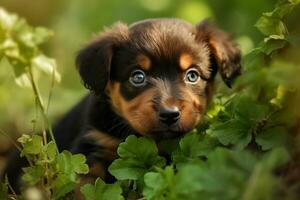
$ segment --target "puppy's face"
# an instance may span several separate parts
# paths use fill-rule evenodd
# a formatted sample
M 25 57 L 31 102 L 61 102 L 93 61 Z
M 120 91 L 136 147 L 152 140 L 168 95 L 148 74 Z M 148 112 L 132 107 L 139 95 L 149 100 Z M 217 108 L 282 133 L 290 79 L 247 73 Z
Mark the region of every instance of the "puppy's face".
M 157 138 L 164 138 L 177 137 L 193 129 L 202 118 L 212 91 L 213 80 L 218 69 L 226 83 L 230 85 L 230 80 L 238 74 L 240 68 L 239 63 L 240 59 L 239 52 L 226 34 L 206 23 L 200 24 L 196 27 L 180 20 L 167 19 L 141 21 L 129 27 L 122 24 L 118 24 L 104 33 L 79 53 L 77 61 L 80 73 L 87 87 L 99 94 L 106 93 L 110 98 L 111 104 L 116 113 L 125 119 L 130 126 L 140 134 Z
M 195 42 L 195 35 L 191 33 L 187 30 L 178 32 L 174 24 L 170 24 L 170 27 L 159 27 L 164 24 L 141 24 L 131 28 L 130 38 L 129 42 L 119 46 L 114 57 L 113 56 L 110 78 L 107 88 L 107 92 L 111 98 L 111 102 L 115 110 L 138 132 L 144 135 L 161 138 L 178 136 L 191 130 L 200 120 L 206 107 L 211 85 L 212 70 L 210 66 L 209 55 L 208 49 L 204 44 Z

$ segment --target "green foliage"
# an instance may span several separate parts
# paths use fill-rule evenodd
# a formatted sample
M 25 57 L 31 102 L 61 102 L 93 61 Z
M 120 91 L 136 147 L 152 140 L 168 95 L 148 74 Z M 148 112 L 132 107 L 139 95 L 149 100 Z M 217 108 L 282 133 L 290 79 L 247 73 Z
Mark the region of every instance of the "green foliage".
M 272 176 L 272 169 L 280 164 L 287 162 L 288 156 L 287 152 L 282 149 L 274 149 L 271 153 L 267 155 L 260 161 L 249 152 L 239 151 L 233 151 L 223 148 L 217 148 L 207 156 L 207 160 L 197 164 L 186 163 L 175 173 L 174 169 L 168 166 L 163 170 L 158 170 L 158 172 L 150 172 L 144 175 L 145 187 L 142 194 L 148 199 L 166 199 L 171 200 L 184 199 L 257 199 L 267 199 L 265 195 L 272 197 L 272 192 L 276 191 L 280 188 L 275 184 L 278 180 Z M 253 198 L 253 194 L 259 194 L 257 195 Z
M 53 140 L 44 145 L 42 137 L 37 135 L 30 136 L 28 135 L 21 135 L 23 136 L 17 140 L 22 144 L 21 156 L 26 156 L 31 166 L 24 168 L 24 174 L 22 178 L 27 186 L 36 186 L 45 187 L 48 192 L 53 195 L 55 199 L 58 199 L 73 191 L 78 183 L 78 174 L 86 174 L 88 171 L 88 167 L 86 163 L 85 165 L 86 160 L 84 156 L 80 154 L 72 155 L 69 151 L 64 151 L 58 154 Z
M 155 143 L 153 140 L 146 138 L 138 138 L 132 135 L 127 138 L 125 142 L 120 144 L 118 150 L 118 154 L 120 158 L 116 160 L 110 165 L 109 170 L 110 173 L 120 180 L 137 180 L 143 176 L 147 172 L 152 170 L 156 167 L 162 167 L 165 165 L 165 161 L 163 157 L 158 156 L 158 151 Z
M 43 54 L 39 48 L 39 46 L 46 42 L 54 34 L 49 30 L 42 27 L 36 27 L 36 28 L 29 26 L 25 20 L 20 18 L 15 15 L 7 13 L 2 7 L 0 10 L 0 58 L 5 57 L 13 67 L 16 77 L 19 77 L 23 74 L 28 72 L 29 68 L 33 68 L 45 72 L 49 74 L 55 73 L 57 80 L 59 80 L 59 75 L 56 70 L 56 64 L 55 60 L 50 58 Z
M 55 60 L 44 55 L 39 46 L 47 41 L 53 33 L 47 29 L 40 27 L 35 28 L 28 25 L 26 21 L 15 15 L 10 14 L 0 7 L 0 59 L 4 58 L 9 61 L 14 70 L 17 81 L 20 76 L 25 77 L 31 87 L 35 96 L 36 105 L 41 114 L 43 121 L 43 136 L 37 135 L 23 135 L 17 140 L 22 145 L 20 156 L 27 159 L 29 166 L 23 169 L 24 173 L 22 177 L 25 184 L 24 191 L 29 187 L 33 186 L 41 190 L 45 198 L 50 199 L 60 199 L 73 191 L 78 183 L 78 174 L 87 174 L 88 168 L 86 162 L 86 158 L 81 154 L 73 155 L 67 151 L 59 153 L 53 136 L 52 129 L 47 116 L 48 104 L 46 108 L 44 104 L 35 79 L 37 69 L 51 75 L 52 79 L 59 79 L 59 75 L 56 70 L 56 64 Z M 7 185 L 10 183 L 1 183 L 1 196 L 7 196 Z M 50 133 L 51 141 L 47 141 L 46 131 Z M 18 197 L 14 194 L 11 199 L 22 198 L 22 196 Z
M 173 162 L 177 164 L 178 167 L 181 163 L 192 162 L 198 162 L 200 157 L 201 158 L 202 158 L 206 156 L 212 151 L 219 145 L 219 143 L 217 139 L 208 135 L 202 135 L 195 133 L 192 133 L 188 134 L 180 140 L 179 144 L 179 148 L 172 153 L 172 158 Z
M 83 155 L 79 154 L 72 155 L 69 151 L 64 151 L 57 156 L 56 165 L 56 169 L 57 173 L 56 177 L 54 181 L 54 195 L 55 199 L 59 199 L 59 198 L 64 196 L 68 193 L 74 190 L 79 181 L 77 175 L 81 174 L 85 174 L 88 173 L 88 167 L 86 163 L 85 165 L 86 159 Z
M 84 196 L 86 200 L 113 200 L 111 199 L 118 200 L 122 200 L 125 198 L 121 195 L 122 191 L 122 190 L 120 186 L 116 184 L 105 184 L 101 179 L 97 179 L 95 183 L 95 185 L 87 184 L 81 187 L 81 191 Z

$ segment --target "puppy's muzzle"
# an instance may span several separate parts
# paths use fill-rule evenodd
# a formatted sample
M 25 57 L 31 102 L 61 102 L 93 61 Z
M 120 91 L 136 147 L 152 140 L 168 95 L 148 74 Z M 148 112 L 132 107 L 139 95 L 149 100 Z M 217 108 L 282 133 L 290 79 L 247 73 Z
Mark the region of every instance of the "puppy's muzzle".
M 159 118 L 160 122 L 161 122 L 166 125 L 170 126 L 176 123 L 180 118 L 181 113 L 180 112 L 179 108 L 175 106 L 171 106 L 173 107 L 164 107 L 160 108 L 159 113 Z

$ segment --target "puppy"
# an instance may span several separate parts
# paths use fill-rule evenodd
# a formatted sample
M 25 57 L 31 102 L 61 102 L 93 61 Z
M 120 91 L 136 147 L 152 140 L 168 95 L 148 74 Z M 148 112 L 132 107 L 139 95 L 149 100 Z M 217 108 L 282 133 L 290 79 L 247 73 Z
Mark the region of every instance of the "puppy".
M 84 84 L 91 92 L 58 123 L 54 130 L 55 136 L 60 150 L 67 149 L 75 153 L 83 153 L 87 158 L 90 169 L 89 174 L 84 177 L 84 182 L 93 182 L 98 176 L 110 183 L 113 179 L 107 172 L 108 167 L 117 156 L 116 151 L 119 144 L 130 134 L 154 138 L 157 142 L 163 139 L 180 137 L 194 128 L 201 120 L 213 92 L 213 82 L 218 71 L 226 84 L 230 86 L 234 78 L 240 74 L 240 53 L 233 41 L 227 34 L 205 21 L 195 26 L 182 20 L 176 19 L 151 19 L 135 23 L 128 27 L 122 23 L 118 23 L 103 32 L 88 44 L 79 52 L 76 60 L 77 68 Z

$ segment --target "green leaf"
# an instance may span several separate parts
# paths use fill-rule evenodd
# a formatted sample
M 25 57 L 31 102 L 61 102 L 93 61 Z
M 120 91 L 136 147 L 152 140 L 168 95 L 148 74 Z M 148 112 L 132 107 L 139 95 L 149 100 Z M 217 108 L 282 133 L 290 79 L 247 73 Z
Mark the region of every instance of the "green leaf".
M 16 77 L 23 75 L 31 67 L 39 69 L 46 73 L 52 75 L 53 72 L 56 81 L 60 81 L 60 76 L 56 69 L 56 64 L 54 59 L 49 58 L 43 54 L 39 47 L 43 43 L 47 41 L 49 37 L 53 35 L 52 31 L 45 28 L 39 27 L 36 28 L 29 26 L 25 19 L 20 18 L 16 15 L 6 12 L 4 9 L 0 8 L 0 57 L 5 56 L 13 68 L 15 73 Z
M 287 33 L 287 29 L 283 22 L 282 23 L 281 19 L 273 17 L 272 14 L 273 13 L 264 13 L 263 16 L 261 16 L 255 25 L 263 34 L 267 36 L 270 35 L 286 35 Z
M 273 148 L 282 146 L 286 143 L 287 135 L 288 133 L 286 129 L 282 127 L 274 127 L 264 130 L 257 135 L 255 141 L 256 139 L 256 143 L 260 145 L 262 148 L 262 150 L 268 150 Z
M 175 183 L 175 174 L 172 168 L 173 167 L 167 166 L 165 169 L 158 172 L 149 172 L 144 175 L 144 178 L 145 186 L 143 190 L 143 195 L 149 200 L 157 200 L 172 199 L 173 194 L 169 194 L 172 193 L 172 187 Z
M 240 120 L 245 123 L 251 125 L 264 119 L 267 115 L 268 111 L 268 107 L 252 100 L 250 97 L 243 95 L 242 95 L 236 100 L 235 109 L 235 115 L 236 119 Z
M 217 139 L 212 137 L 209 135 L 200 135 L 196 133 L 192 133 L 185 135 L 180 141 L 179 146 L 180 146 L 179 150 L 173 152 L 172 157 L 173 162 L 177 164 L 192 161 L 199 161 L 200 156 L 207 156 L 209 153 L 215 149 L 215 147 L 219 145 L 219 143 Z
M 38 27 L 34 29 L 34 40 L 35 44 L 39 45 L 40 44 L 47 42 L 52 35 L 53 37 L 53 32 L 46 28 L 42 27 Z
M 18 33 L 18 37 L 17 35 L 19 41 L 21 45 L 23 45 L 27 48 L 32 48 L 32 49 L 36 48 L 36 45 L 33 40 L 34 36 L 33 32 L 32 32 L 31 28 L 29 28 L 25 22 L 25 20 L 24 23 L 18 23 L 18 25 L 22 26 L 17 28 L 20 28 L 20 32 Z
M 163 170 L 158 169 L 158 172 L 150 172 L 144 175 L 145 186 L 142 194 L 149 200 L 172 200 L 187 199 L 191 200 L 206 199 L 239 199 L 240 195 L 244 189 L 244 184 L 247 183 L 247 179 L 255 163 L 255 158 L 246 152 L 233 152 L 223 148 L 219 148 L 209 154 L 206 162 L 196 163 L 185 163 L 178 169 L 178 173 L 175 173 L 171 167 L 167 167 Z
M 110 165 L 109 170 L 110 173 L 119 180 L 136 180 L 143 176 L 147 171 L 151 170 L 141 162 L 138 161 L 134 159 L 124 159 L 126 160 L 121 159 L 117 159 Z
M 117 184 L 106 184 L 99 178 L 98 178 L 95 183 L 95 185 L 87 184 L 81 187 L 80 191 L 81 191 L 86 200 L 122 200 L 125 198 L 121 195 L 122 193 L 122 191 L 121 187 Z
M 261 47 L 261 52 L 262 50 L 265 54 L 269 55 L 275 51 L 280 49 L 286 46 L 288 43 L 284 37 L 280 35 L 271 35 L 263 40 L 265 41 Z
M 85 156 L 81 154 L 77 154 L 73 155 L 68 151 L 64 151 L 58 155 L 57 160 L 57 167 L 59 172 L 69 174 L 76 173 L 80 174 L 84 174 L 88 173 L 89 169 L 87 164 L 86 163 L 85 164 L 86 160 Z
M 2 8 L 0 8 L 0 27 L 4 29 L 5 30 L 11 30 L 16 22 L 18 18 L 16 15 L 10 14 L 5 10 Z
M 247 71 L 252 70 L 250 69 L 255 70 L 257 69 L 257 66 L 261 65 L 262 61 L 263 61 L 264 55 L 259 47 L 254 49 L 242 58 L 242 64 Z
M 297 3 L 298 0 L 279 0 L 276 5 L 274 11 L 272 13 L 273 16 L 276 17 L 283 19 L 284 17 L 292 11 Z
M 51 161 L 52 161 L 56 158 L 57 154 L 57 151 L 56 146 L 54 142 L 55 141 L 51 141 L 42 148 L 44 148 L 47 155 L 50 160 Z
M 44 170 L 43 166 L 38 165 L 29 167 L 23 169 L 24 171 L 24 176 L 23 174 L 22 178 L 26 183 L 30 185 L 34 185 L 40 181 L 41 181 L 45 173 L 45 168 Z
M 184 138 L 181 139 L 179 144 L 180 146 L 180 148 L 183 154 L 188 156 L 193 157 L 198 156 L 198 151 L 197 147 L 200 139 L 200 135 L 196 134 L 197 133 L 187 134 Z
M 41 153 L 42 151 L 43 140 L 41 136 L 35 135 L 29 136 L 24 134 L 17 140 L 22 144 L 23 148 L 21 154 L 21 156 L 30 155 L 37 155 Z
M 60 75 L 56 70 L 57 67 L 55 59 L 50 58 L 42 54 L 40 54 L 33 58 L 32 57 L 31 63 L 32 67 L 40 70 L 48 74 L 52 75 L 54 72 L 55 80 L 59 82 L 61 78 L 60 79 Z
M 144 160 L 146 160 L 149 158 L 153 158 L 157 156 L 158 152 L 155 142 L 151 139 L 142 137 L 138 138 L 136 136 L 132 135 L 128 137 L 127 137 L 125 141 L 119 145 L 117 152 L 120 157 L 125 159 L 126 158 L 136 158 Z
M 64 151 L 58 155 L 57 158 L 56 162 L 57 168 L 57 176 L 55 180 L 54 181 L 54 193 L 55 199 L 57 199 L 64 196 L 70 192 L 74 189 L 77 183 L 77 174 L 84 174 L 88 173 L 88 167 L 86 163 L 85 165 L 86 160 L 85 156 L 81 154 L 77 154 L 73 155 L 68 151 Z M 50 148 L 50 153 L 52 157 L 53 154 L 53 150 L 51 146 Z
M 109 172 L 119 180 L 124 180 L 128 179 L 132 180 L 136 180 L 142 177 L 147 171 L 151 171 L 155 167 L 161 167 L 165 165 L 165 161 L 163 157 L 158 156 L 158 151 L 155 142 L 151 139 L 142 137 L 138 138 L 133 135 L 128 136 L 125 142 L 121 143 L 118 148 L 118 152 L 120 159 L 115 160 L 109 167 Z
M 150 170 L 150 169 L 145 167 L 143 163 L 140 162 L 133 159 L 127 159 L 125 160 L 121 159 L 117 159 L 110 165 L 109 170 L 110 173 L 119 180 L 128 180 L 126 179 L 132 180 L 136 180 L 143 176 L 146 172 Z
M 53 183 L 54 189 L 54 198 L 57 199 L 58 199 L 73 191 L 78 183 L 72 178 L 69 175 L 65 174 L 58 174 L 58 175 L 54 181 L 54 185 Z
M 210 128 L 209 132 L 214 136 L 224 145 L 234 144 L 237 148 L 242 149 L 250 143 L 252 137 L 251 135 L 251 131 L 248 124 L 244 124 L 242 121 L 236 120 L 231 120 L 224 123 L 214 125 Z

